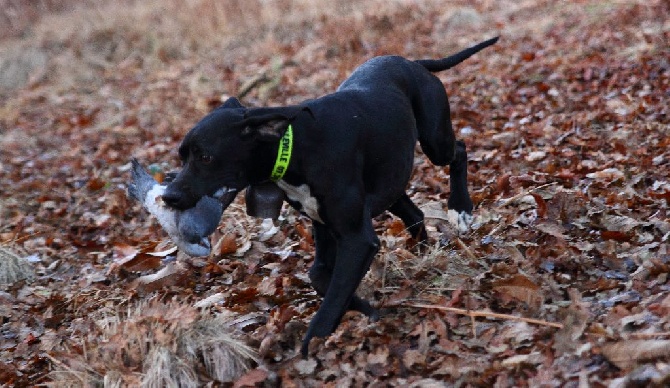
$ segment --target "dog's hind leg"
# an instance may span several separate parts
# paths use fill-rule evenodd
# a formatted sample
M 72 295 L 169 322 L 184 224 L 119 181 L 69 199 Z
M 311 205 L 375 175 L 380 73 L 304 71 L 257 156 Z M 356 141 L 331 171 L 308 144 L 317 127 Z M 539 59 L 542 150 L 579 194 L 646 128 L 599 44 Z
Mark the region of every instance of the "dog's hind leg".
M 452 127 L 450 113 L 448 98 L 442 84 L 436 77 L 428 73 L 420 94 L 414 97 L 412 103 L 418 134 L 419 143 L 423 152 L 433 164 L 440 166 L 445 166 L 451 163 L 454 159 L 456 150 L 455 147 L 456 138 Z
M 309 271 L 309 276 L 312 286 L 320 297 L 324 297 L 330 284 L 337 250 L 335 238 L 332 235 L 330 230 L 322 224 L 315 222 L 313 226 L 313 232 L 315 244 L 315 256 L 313 264 Z M 380 317 L 378 311 L 369 304 L 369 302 L 353 294 L 347 310 L 357 311 L 363 313 L 372 320 L 376 320 Z
M 424 223 L 424 214 L 411 200 L 405 192 L 388 210 L 401 219 L 409 232 L 411 237 L 408 243 L 408 248 L 411 250 L 417 248 L 421 250 L 427 240 L 427 235 Z
M 430 81 L 426 82 L 425 86 L 413 106 L 417 125 L 419 142 L 423 151 L 431 162 L 439 166 L 450 165 L 450 181 L 451 193 L 448 202 L 448 207 L 459 213 L 459 230 L 466 231 L 471 223 L 473 206 L 467 187 L 467 154 L 465 144 L 461 141 L 457 141 L 451 124 L 450 112 L 448 98 L 440 81 L 433 77 Z
M 473 204 L 468 191 L 467 182 L 467 155 L 465 143 L 457 140 L 456 145 L 455 159 L 450 163 L 450 187 L 451 191 L 447 206 L 459 213 L 458 228 L 462 231 L 466 231 L 472 222 L 472 216 Z

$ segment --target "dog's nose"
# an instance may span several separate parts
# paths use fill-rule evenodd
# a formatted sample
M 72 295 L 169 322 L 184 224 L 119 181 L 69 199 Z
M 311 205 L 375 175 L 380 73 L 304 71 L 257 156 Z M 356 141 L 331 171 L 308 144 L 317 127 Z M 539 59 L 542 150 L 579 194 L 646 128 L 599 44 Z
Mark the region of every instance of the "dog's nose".
M 161 197 L 164 203 L 173 208 L 180 209 L 182 201 L 182 194 L 178 191 L 173 189 L 169 185 Z

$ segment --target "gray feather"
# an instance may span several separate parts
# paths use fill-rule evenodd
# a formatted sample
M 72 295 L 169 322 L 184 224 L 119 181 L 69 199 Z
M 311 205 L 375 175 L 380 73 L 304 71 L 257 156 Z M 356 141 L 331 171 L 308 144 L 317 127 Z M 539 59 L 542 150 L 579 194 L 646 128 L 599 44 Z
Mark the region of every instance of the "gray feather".
M 136 159 L 132 159 L 131 182 L 128 186 L 128 194 L 133 198 L 141 202 L 144 202 L 146 195 L 152 187 L 158 183 L 140 164 Z

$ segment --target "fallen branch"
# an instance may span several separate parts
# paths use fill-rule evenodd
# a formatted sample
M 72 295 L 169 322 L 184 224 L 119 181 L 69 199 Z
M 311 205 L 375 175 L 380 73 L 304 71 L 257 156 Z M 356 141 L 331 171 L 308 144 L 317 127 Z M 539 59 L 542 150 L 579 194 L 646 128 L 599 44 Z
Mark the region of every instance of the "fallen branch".
M 629 337 L 637 339 L 651 339 L 659 337 L 670 337 L 670 332 L 660 332 L 658 333 L 631 333 L 627 334 Z
M 402 304 L 400 306 L 429 309 L 433 309 L 451 312 L 471 317 L 472 318 L 479 317 L 483 317 L 499 319 L 504 319 L 518 321 L 545 326 L 554 327 L 559 329 L 563 328 L 563 324 L 552 322 L 529 318 L 522 317 L 506 314 L 502 314 L 483 311 L 475 311 L 458 308 L 433 305 L 417 304 Z

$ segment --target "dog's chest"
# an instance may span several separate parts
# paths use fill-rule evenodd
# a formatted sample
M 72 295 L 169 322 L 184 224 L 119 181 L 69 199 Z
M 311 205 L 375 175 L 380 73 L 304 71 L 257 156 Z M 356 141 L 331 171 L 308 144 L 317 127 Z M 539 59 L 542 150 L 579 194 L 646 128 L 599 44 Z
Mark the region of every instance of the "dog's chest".
M 319 205 L 317 199 L 311 195 L 310 188 L 305 184 L 298 186 L 293 186 L 282 180 L 279 180 L 276 185 L 285 192 L 289 200 L 299 203 L 301 206 L 301 211 L 303 212 L 313 220 L 323 223 L 318 211 L 319 209 Z

